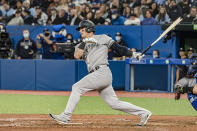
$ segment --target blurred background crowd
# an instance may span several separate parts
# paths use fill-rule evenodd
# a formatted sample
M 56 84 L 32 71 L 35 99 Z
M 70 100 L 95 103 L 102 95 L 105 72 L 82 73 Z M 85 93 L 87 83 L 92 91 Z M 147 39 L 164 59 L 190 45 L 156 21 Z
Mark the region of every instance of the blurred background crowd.
M 97 25 L 151 25 L 167 23 L 173 21 L 180 16 L 185 17 L 184 22 L 196 22 L 197 9 L 196 8 L 197 4 L 197 0 L 1 0 L 0 5 L 0 22 L 1 22 L 7 25 L 55 25 L 59 24 L 72 25 L 78 25 L 80 21 L 86 19 L 91 20 Z
M 197 23 L 197 0 L 1 0 L 0 5 L 0 58 L 25 59 L 31 59 L 35 58 L 39 55 L 44 59 L 73 59 L 73 55 L 76 45 L 81 42 L 82 39 L 74 40 L 73 35 L 68 33 L 67 36 L 65 25 L 78 25 L 83 20 L 91 20 L 97 25 L 152 25 L 170 23 L 177 19 L 180 16 L 184 18 L 183 23 L 188 23 L 193 24 Z M 58 26 L 53 28 L 53 32 L 46 28 L 39 34 L 37 34 L 36 38 L 31 38 L 31 32 L 27 29 L 23 30 L 23 38 L 18 41 L 15 48 L 7 32 L 6 34 L 6 25 L 49 25 Z M 116 42 L 123 46 L 127 46 L 127 44 L 124 40 L 123 36 L 120 32 L 116 32 L 115 36 L 112 36 Z M 123 60 L 126 58 L 119 58 L 120 56 L 114 51 L 109 49 L 109 59 Z M 160 58 L 160 50 L 154 50 L 150 56 L 154 58 Z M 63 33 L 61 41 L 57 40 L 53 33 Z M 141 50 L 136 48 L 130 49 L 135 52 Z M 191 48 L 192 53 L 196 51 L 192 48 Z M 62 45 L 57 43 L 65 43 Z

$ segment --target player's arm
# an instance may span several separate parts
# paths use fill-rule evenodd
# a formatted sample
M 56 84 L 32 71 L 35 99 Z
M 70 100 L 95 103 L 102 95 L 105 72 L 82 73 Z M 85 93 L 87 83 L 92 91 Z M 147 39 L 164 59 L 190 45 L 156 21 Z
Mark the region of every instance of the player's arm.
M 74 57 L 76 59 L 80 59 L 83 55 L 85 46 L 85 42 L 81 42 L 83 43 L 80 43 L 79 47 L 75 50 Z
M 142 53 L 138 52 L 133 52 L 126 47 L 124 46 L 122 46 L 115 42 L 113 42 L 113 43 L 110 48 L 110 49 L 115 50 L 116 50 L 117 53 L 121 56 L 126 56 L 131 57 L 131 56 L 138 59 L 139 61 L 145 56 L 140 54 Z
M 119 44 L 115 42 L 111 45 L 110 49 L 114 50 L 121 56 L 127 56 L 131 57 L 133 54 L 133 52 L 126 47 L 124 46 L 119 45 Z

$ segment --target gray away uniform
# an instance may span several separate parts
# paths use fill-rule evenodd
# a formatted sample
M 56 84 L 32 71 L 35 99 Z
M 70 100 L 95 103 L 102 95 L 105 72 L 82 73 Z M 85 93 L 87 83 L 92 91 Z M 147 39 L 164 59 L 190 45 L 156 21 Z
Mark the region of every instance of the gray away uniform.
M 64 113 L 65 113 L 68 120 L 70 120 L 71 115 L 80 99 L 80 96 L 89 91 L 94 90 L 98 90 L 99 94 L 108 105 L 113 109 L 118 110 L 134 115 L 138 115 L 140 116 L 144 114 L 150 113 L 151 112 L 145 109 L 134 105 L 127 102 L 120 101 L 116 95 L 113 89 L 112 84 L 112 75 L 111 71 L 108 66 L 108 49 L 114 42 L 111 37 L 109 37 L 106 35 L 94 35 L 93 38 L 97 41 L 94 43 L 86 43 L 84 50 L 84 54 L 83 56 L 87 65 L 88 71 L 94 70 L 94 72 L 90 73 L 72 86 L 72 92 L 67 103 L 66 109 L 65 109 Z M 94 69 L 99 66 L 99 69 L 95 70 Z

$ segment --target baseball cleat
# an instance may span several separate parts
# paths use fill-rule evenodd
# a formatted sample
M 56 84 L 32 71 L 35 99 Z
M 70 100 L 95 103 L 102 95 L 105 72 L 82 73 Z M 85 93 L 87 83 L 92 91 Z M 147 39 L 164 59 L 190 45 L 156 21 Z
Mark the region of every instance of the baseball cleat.
M 67 119 L 66 118 L 64 111 L 63 113 L 62 113 L 58 115 L 49 114 L 50 117 L 54 120 L 60 124 L 69 124 L 69 120 Z
M 146 124 L 148 120 L 152 114 L 150 111 L 149 113 L 143 114 L 140 116 L 141 118 L 140 122 L 136 125 L 138 126 L 142 126 L 146 125 Z

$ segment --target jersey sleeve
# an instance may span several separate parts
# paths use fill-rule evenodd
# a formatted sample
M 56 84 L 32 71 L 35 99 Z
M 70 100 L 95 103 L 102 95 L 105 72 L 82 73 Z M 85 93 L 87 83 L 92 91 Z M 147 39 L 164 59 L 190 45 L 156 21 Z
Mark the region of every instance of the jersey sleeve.
M 103 39 L 106 41 L 104 43 L 109 49 L 111 46 L 115 41 L 110 37 L 106 35 L 103 35 Z

